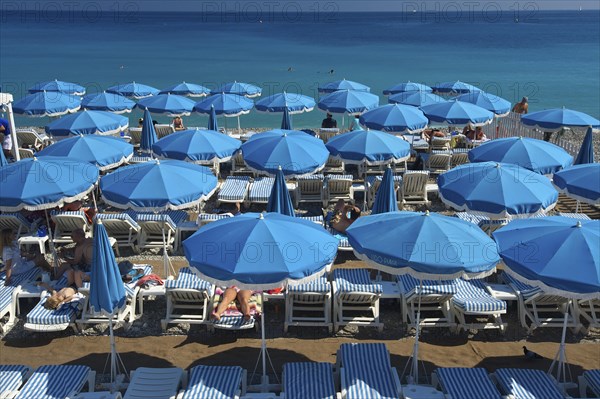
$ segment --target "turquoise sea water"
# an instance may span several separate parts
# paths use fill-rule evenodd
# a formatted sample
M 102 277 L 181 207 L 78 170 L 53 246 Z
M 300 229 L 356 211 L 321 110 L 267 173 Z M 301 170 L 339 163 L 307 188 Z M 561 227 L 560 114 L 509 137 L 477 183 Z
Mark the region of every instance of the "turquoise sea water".
M 305 14 L 291 18 L 275 14 L 264 20 L 252 15 L 223 14 L 211 16 L 179 13 L 163 14 L 152 13 L 86 18 L 78 14 L 62 16 L 21 15 L 14 18 L 4 14 L 0 29 L 0 85 L 19 99 L 26 94 L 26 89 L 37 82 L 56 78 L 86 85 L 89 93 L 132 80 L 162 88 L 183 80 L 212 87 L 234 80 L 254 83 L 263 87 L 263 96 L 286 90 L 317 97 L 316 87 L 321 83 L 346 78 L 367 84 L 386 103 L 382 90 L 396 83 L 410 80 L 430 84 L 452 80 L 466 81 L 514 102 L 525 96 L 529 97 L 531 111 L 564 106 L 600 117 L 600 12 L 538 11 L 535 15 L 523 16 L 517 22 L 512 14 L 504 13 L 498 20 L 457 18 L 446 15 L 385 13 Z M 253 112 L 242 118 L 242 126 L 279 126 L 281 114 L 271 115 Z M 316 126 L 324 115 L 316 110 L 307 114 L 294 116 L 294 127 Z M 197 115 L 186 119 L 187 125 L 206 125 L 207 117 Z M 19 117 L 18 124 L 44 124 L 34 120 Z M 137 110 L 131 114 L 132 121 L 140 116 Z M 171 118 L 157 116 L 158 121 L 165 122 Z M 235 126 L 234 120 L 228 120 L 229 127 Z

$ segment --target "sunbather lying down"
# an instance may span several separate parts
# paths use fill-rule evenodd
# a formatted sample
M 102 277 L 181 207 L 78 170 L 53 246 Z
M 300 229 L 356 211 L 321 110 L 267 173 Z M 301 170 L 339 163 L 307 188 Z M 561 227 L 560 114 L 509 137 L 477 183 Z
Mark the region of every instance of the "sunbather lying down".
M 85 273 L 79 270 L 68 269 L 64 274 L 67 276 L 67 285 L 58 291 L 54 290 L 54 288 L 44 282 L 38 284 L 51 292 L 51 296 L 47 298 L 44 307 L 50 310 L 57 310 L 61 304 L 71 301 L 78 291 L 83 285 L 83 281 L 89 281 L 89 276 Z
M 234 286 L 233 286 L 226 289 L 221 296 L 221 300 L 216 309 L 212 312 L 211 319 L 218 321 L 226 310 L 228 309 L 231 303 L 236 300 L 239 304 L 239 308 L 242 313 L 245 320 L 249 320 L 251 317 L 251 309 L 250 298 L 253 292 L 250 290 L 241 290 Z

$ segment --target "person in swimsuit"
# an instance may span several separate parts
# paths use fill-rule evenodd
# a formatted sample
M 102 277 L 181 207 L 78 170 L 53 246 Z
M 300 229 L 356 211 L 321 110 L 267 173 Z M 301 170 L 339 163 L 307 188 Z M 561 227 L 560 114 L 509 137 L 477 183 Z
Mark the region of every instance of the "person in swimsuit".
M 240 309 L 243 315 L 245 320 L 249 320 L 251 318 L 249 301 L 252 294 L 252 290 L 241 290 L 235 286 L 231 286 L 226 289 L 222 296 L 222 300 L 217 307 L 217 309 L 212 312 L 212 318 L 218 321 L 222 315 L 228 307 L 231 302 L 237 299 L 240 306 Z
M 44 305 L 45 308 L 51 310 L 56 310 L 63 303 L 71 301 L 78 291 L 83 285 L 83 281 L 89 281 L 89 276 L 84 272 L 77 270 L 70 269 L 65 272 L 67 279 L 67 286 L 58 291 L 54 290 L 51 286 L 45 283 L 38 284 L 51 292 L 51 295 L 47 299 Z

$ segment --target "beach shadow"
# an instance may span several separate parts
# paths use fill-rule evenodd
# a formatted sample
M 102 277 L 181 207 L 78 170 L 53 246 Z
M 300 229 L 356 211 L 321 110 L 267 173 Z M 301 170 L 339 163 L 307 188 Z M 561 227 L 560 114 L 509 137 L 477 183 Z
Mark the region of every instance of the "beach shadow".
M 399 377 L 402 383 L 406 383 L 406 376 L 410 374 L 411 369 L 412 365 L 412 359 L 408 356 L 404 356 L 392 354 L 390 356 L 392 367 L 396 368 Z M 428 384 L 431 382 L 430 379 L 431 374 L 438 366 L 431 362 L 421 360 L 419 363 L 419 377 L 420 383 Z
M 143 367 L 162 368 L 173 367 L 172 363 L 164 359 L 134 351 L 127 352 L 119 352 L 119 354 L 128 371 Z M 79 365 L 84 365 L 88 366 L 99 373 L 103 373 L 110 372 L 110 368 L 105 369 L 106 363 L 109 356 L 109 348 L 107 347 L 106 352 L 96 353 L 91 353 L 66 363 L 66 364 Z

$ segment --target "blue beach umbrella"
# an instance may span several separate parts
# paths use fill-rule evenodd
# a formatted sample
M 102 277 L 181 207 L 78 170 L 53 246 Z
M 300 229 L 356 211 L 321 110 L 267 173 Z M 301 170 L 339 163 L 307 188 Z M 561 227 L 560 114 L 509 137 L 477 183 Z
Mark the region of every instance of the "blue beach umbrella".
M 558 194 L 548 179 L 544 176 L 515 165 L 491 162 L 480 162 L 482 163 L 467 164 L 456 167 L 442 174 L 438 178 L 439 194 L 443 202 L 457 210 L 483 215 L 495 219 L 509 219 L 515 217 L 527 217 L 545 213 L 554 207 L 558 199 Z
M 284 175 L 281 169 L 278 169 L 275 175 L 275 180 L 269 198 L 267 206 L 267 212 L 274 212 L 292 217 L 295 217 L 295 213 L 294 208 Z
M 437 84 L 432 87 L 434 93 L 451 94 L 455 94 L 470 93 L 480 91 L 482 90 L 470 84 L 459 81 L 454 82 L 444 82 Z
M 134 80 L 133 82 L 116 85 L 108 88 L 106 91 L 110 93 L 114 93 L 119 94 L 123 96 L 132 98 L 136 99 L 140 99 L 152 96 L 158 94 L 159 90 L 153 87 L 135 82 Z
M 370 92 L 370 87 L 360 83 L 344 79 L 342 80 L 336 81 L 323 84 L 318 87 L 318 93 L 332 93 L 336 91 L 345 90 L 351 90 L 363 92 Z
M 189 116 L 193 109 L 195 104 L 195 102 L 189 98 L 173 94 L 160 94 L 139 100 L 136 107 L 143 110 L 148 109 L 151 113 L 164 114 L 171 116 Z
M 75 83 L 60 81 L 55 79 L 55 80 L 43 82 L 36 83 L 35 85 L 28 89 L 28 93 L 34 93 L 47 91 L 48 92 L 61 92 L 67 94 L 78 96 L 84 96 L 86 89 L 82 86 Z
M 4 154 L 4 151 L 0 151 L 0 167 L 2 167 L 8 165 L 8 162 Z
M 442 103 L 448 101 L 443 98 L 439 96 L 429 92 L 404 92 L 392 95 L 388 98 L 388 102 L 392 104 L 398 103 L 401 104 L 410 105 L 416 107 L 421 107 L 427 105 Z
M 291 130 L 293 129 L 290 115 L 289 111 L 286 108 L 283 113 L 282 121 L 281 125 L 281 129 L 286 130 Z
M 396 191 L 394 181 L 394 177 L 391 169 L 389 166 L 383 176 L 382 181 L 376 193 L 374 202 L 371 214 L 377 214 L 398 211 Z
M 312 111 L 316 105 L 315 100 L 311 97 L 295 93 L 290 93 L 284 92 L 282 93 L 278 93 L 260 100 L 255 103 L 256 109 L 261 112 L 284 112 L 284 110 L 288 110 L 290 114 L 295 114 Z
M 228 161 L 239 149 L 241 145 L 241 141 L 228 136 L 213 130 L 185 130 L 167 136 L 157 141 L 152 147 L 154 154 L 160 158 L 166 158 L 192 162 L 197 163 L 203 163 L 216 162 L 220 163 Z
M 469 103 L 461 101 L 452 100 L 443 103 L 428 105 L 421 107 L 421 109 L 427 118 L 432 122 L 445 123 L 454 126 L 465 126 L 469 124 L 473 126 L 482 126 L 491 123 L 494 117 L 493 113 L 479 106 Z
M 426 85 L 420 83 L 410 82 L 397 84 L 383 91 L 383 95 L 392 95 L 400 93 L 411 92 L 420 92 L 425 93 L 429 92 L 430 93 L 432 92 L 432 88 Z
M 126 162 L 133 156 L 133 146 L 120 138 L 94 135 L 87 135 L 68 138 L 57 142 L 45 148 L 36 155 L 42 158 L 48 156 L 52 156 L 63 157 L 79 161 L 92 163 L 98 167 L 102 171 L 117 167 Z
M 594 205 L 600 205 L 600 163 L 591 163 L 572 166 L 554 174 L 553 179 L 554 186 L 560 191 L 581 202 Z
M 200 85 L 184 82 L 171 86 L 160 91 L 159 94 L 172 94 L 190 97 L 204 97 L 210 94 L 210 89 Z
M 216 89 L 211 91 L 211 94 L 217 94 L 222 93 L 233 94 L 246 97 L 248 98 L 252 98 L 260 96 L 263 90 L 259 87 L 251 84 L 234 81 L 234 82 L 227 83 L 221 86 Z
M 150 112 L 146 109 L 144 113 L 141 136 L 140 151 L 145 152 L 152 152 L 152 146 L 158 141 L 157 136 L 152 119 Z
M 219 93 L 210 96 L 207 98 L 197 103 L 194 107 L 194 111 L 199 113 L 210 114 L 213 107 L 216 114 L 219 115 L 223 115 L 229 117 L 234 117 L 249 113 L 254 105 L 253 101 L 237 94 Z
M 471 163 L 491 161 L 517 165 L 541 174 L 551 174 L 569 166 L 573 163 L 573 157 L 560 147 L 551 143 L 541 140 L 531 138 L 517 137 L 506 138 L 489 141 L 469 151 L 468 156 Z
M 318 108 L 329 113 L 342 114 L 346 113 L 355 114 L 362 113 L 371 109 L 376 108 L 379 104 L 379 96 L 364 91 L 348 90 L 342 90 L 340 91 L 336 91 L 321 98 L 318 104 Z
M 456 100 L 466 102 L 477 105 L 493 113 L 497 116 L 506 116 L 511 110 L 511 103 L 508 101 L 498 96 L 481 91 L 466 93 L 456 97 Z
M 59 92 L 52 92 L 44 91 L 31 94 L 13 103 L 13 111 L 18 114 L 35 117 L 41 117 L 48 116 L 53 117 L 75 112 L 80 109 L 81 101 L 80 97 L 74 96 Z
M 100 92 L 102 93 L 87 94 L 82 101 L 81 106 L 85 109 L 100 111 L 107 111 L 119 114 L 131 112 L 136 103 L 126 97 L 114 93 Z
M 558 108 L 556 109 L 549 109 L 522 115 L 521 120 L 522 123 L 527 126 L 536 127 L 548 131 L 555 131 L 560 130 L 566 127 L 585 127 L 600 128 L 600 121 L 585 113 L 564 108 Z
M 588 127 L 588 129 L 585 136 L 580 149 L 574 163 L 576 165 L 594 163 L 593 137 L 592 127 Z
M 77 113 L 64 116 L 52 122 L 44 128 L 47 133 L 56 136 L 83 135 L 89 135 L 93 134 L 102 135 L 111 135 L 118 134 L 128 128 L 129 124 L 128 118 L 123 116 L 114 114 L 106 111 L 89 111 L 85 110 Z
M 215 110 L 214 105 L 211 105 L 211 111 L 209 115 L 208 128 L 208 130 L 217 131 L 218 133 L 219 129 Z
M 369 128 L 388 132 L 401 133 L 416 133 L 420 132 L 426 128 L 428 121 L 422 111 L 415 107 L 409 105 L 397 104 L 387 104 L 366 112 L 360 116 L 360 123 Z
M 348 163 L 355 164 L 379 165 L 394 162 L 402 162 L 410 157 L 410 145 L 404 140 L 400 138 L 380 131 L 372 130 L 357 130 L 335 136 L 326 143 L 326 147 L 332 155 Z
M 277 129 L 254 135 L 247 141 L 241 147 L 244 160 L 249 167 L 258 171 L 265 171 L 272 175 L 276 174 L 280 166 L 284 175 L 290 177 L 295 177 L 314 173 L 323 168 L 329 156 L 329 152 L 321 140 L 303 132 L 291 130 L 281 130 Z

